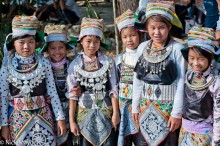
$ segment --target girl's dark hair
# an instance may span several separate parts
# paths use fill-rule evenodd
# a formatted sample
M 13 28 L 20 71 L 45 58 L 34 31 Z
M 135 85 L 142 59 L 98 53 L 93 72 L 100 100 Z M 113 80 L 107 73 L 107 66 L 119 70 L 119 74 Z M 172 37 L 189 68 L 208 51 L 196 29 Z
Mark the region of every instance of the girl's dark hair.
M 193 50 L 193 51 L 197 52 L 203 56 L 208 59 L 209 66 L 214 58 L 213 54 L 203 49 L 199 48 L 195 46 L 196 47 L 190 47 L 189 49 Z
M 94 36 L 92 35 L 86 35 L 82 37 L 80 41 L 84 38 L 88 36 Z M 100 38 L 100 40 L 102 39 L 98 36 L 96 36 L 96 38 Z
M 168 26 L 166 27 L 171 27 L 172 25 L 170 21 L 166 18 L 162 16 L 158 15 L 154 15 L 150 17 L 146 20 L 146 29 L 149 23 L 149 20 L 152 20 L 156 22 L 162 22 L 166 24 Z

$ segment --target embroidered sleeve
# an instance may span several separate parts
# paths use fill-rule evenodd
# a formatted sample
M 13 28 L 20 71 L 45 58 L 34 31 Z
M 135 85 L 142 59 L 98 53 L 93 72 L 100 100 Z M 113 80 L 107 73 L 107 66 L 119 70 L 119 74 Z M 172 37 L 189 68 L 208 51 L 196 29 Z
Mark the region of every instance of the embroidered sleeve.
M 114 61 L 111 59 L 111 64 L 112 64 L 111 68 L 109 72 L 109 74 L 111 74 L 109 77 L 110 82 L 111 86 L 111 91 L 110 89 L 109 95 L 111 97 L 110 95 L 113 94 L 115 98 L 118 98 L 118 91 L 116 77 L 116 70 Z
M 0 126 L 7 126 L 8 124 L 8 110 L 9 102 L 8 104 L 9 88 L 9 84 L 7 80 L 7 68 L 3 66 L 2 67 L 0 71 L 0 83 L 1 81 L 0 88 Z
M 178 75 L 176 80 L 177 82 L 177 89 L 174 97 L 174 101 L 173 108 L 171 114 L 172 117 L 177 118 L 181 118 L 182 114 L 183 103 L 184 93 L 184 89 L 185 73 L 185 61 L 180 51 L 183 47 L 183 45 L 179 44 L 174 45 L 174 51 L 172 55 L 172 56 L 175 61 L 176 66 Z
M 78 97 L 72 95 L 71 90 L 74 86 L 77 86 L 77 82 L 75 77 L 74 76 L 75 71 L 74 70 L 74 64 L 75 64 L 73 60 L 69 66 L 68 70 L 67 83 L 68 97 L 69 99 L 74 100 L 78 100 Z
M 46 76 L 46 84 L 47 92 L 51 99 L 51 103 L 53 110 L 54 113 L 57 121 L 60 120 L 64 120 L 65 118 L 61 105 L 61 103 L 56 90 L 54 79 L 51 66 L 48 60 L 44 58 L 43 59 L 43 63 L 45 68 Z
M 144 82 L 138 79 L 137 77 L 137 73 L 135 72 L 134 71 L 133 84 L 133 91 L 134 91 L 136 92 L 133 92 L 132 105 L 132 113 L 139 113 L 140 111 L 140 100 L 143 90 Z
M 215 146 L 220 145 L 220 87 L 219 82 L 220 84 L 220 78 L 219 78 L 212 84 L 214 85 L 209 87 L 209 88 L 212 93 L 215 93 L 213 94 L 214 96 L 213 98 L 214 102 L 213 117 L 214 117 L 213 128 L 213 145 Z

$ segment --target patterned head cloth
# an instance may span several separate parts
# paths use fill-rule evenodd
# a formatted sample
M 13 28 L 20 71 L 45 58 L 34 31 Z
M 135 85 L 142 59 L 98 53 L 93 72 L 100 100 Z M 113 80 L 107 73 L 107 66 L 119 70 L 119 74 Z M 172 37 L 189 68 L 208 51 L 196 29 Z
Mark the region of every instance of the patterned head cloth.
M 134 12 L 129 9 L 128 10 L 118 17 L 116 18 L 115 22 L 117 25 L 119 31 L 120 33 L 123 28 L 132 27 L 134 26 L 136 20 L 135 20 L 134 16 Z
M 65 42 L 67 41 L 67 37 L 65 27 L 65 25 L 60 25 L 48 24 L 50 25 L 46 25 L 44 31 L 47 35 L 47 37 L 46 35 L 44 39 L 45 41 L 45 42 L 60 41 Z
M 60 41 L 65 43 L 67 47 L 67 48 L 72 49 L 73 49 L 74 53 L 74 55 L 77 55 L 77 51 L 75 45 L 74 45 L 70 42 L 71 38 L 68 40 L 66 31 L 65 26 L 66 25 L 60 25 L 48 24 L 47 26 L 46 24 L 44 31 L 46 34 L 46 36 L 44 38 L 45 43 L 41 50 L 38 52 L 41 53 L 45 51 L 47 51 L 47 47 L 49 42 Z
M 38 17 L 32 16 L 15 16 L 12 21 L 12 35 L 13 39 L 15 37 L 27 35 L 35 35 L 36 33 L 37 27 L 38 29 L 39 22 L 37 18 Z
M 102 41 L 103 33 L 103 27 L 104 23 L 103 19 L 99 19 L 87 18 L 84 17 L 82 20 L 81 27 L 80 35 L 79 36 L 79 40 L 81 40 L 84 36 L 88 35 L 92 35 L 99 36 Z
M 174 3 L 173 1 L 161 1 L 159 2 L 152 2 L 148 3 L 146 10 L 146 15 L 145 13 L 146 19 L 147 19 L 152 16 L 156 15 L 160 15 L 164 17 L 169 20 L 172 24 L 180 28 L 182 28 L 182 24 L 175 12 L 175 8 Z
M 212 28 L 208 28 L 195 26 L 191 28 L 188 33 L 188 46 L 189 48 L 192 47 L 196 46 L 197 47 L 205 50 L 211 53 L 216 55 L 220 54 L 220 50 L 216 51 L 215 48 L 215 43 L 214 45 L 215 37 L 215 32 Z

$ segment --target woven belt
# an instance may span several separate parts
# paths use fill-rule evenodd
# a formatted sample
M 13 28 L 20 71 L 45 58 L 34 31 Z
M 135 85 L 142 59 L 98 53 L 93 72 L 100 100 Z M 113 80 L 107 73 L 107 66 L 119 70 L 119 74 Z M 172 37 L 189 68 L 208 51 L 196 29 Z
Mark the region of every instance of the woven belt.
M 170 85 L 157 85 L 149 84 L 145 83 L 144 85 L 144 89 L 143 93 L 144 93 L 143 97 L 147 99 L 154 100 L 166 100 L 170 101 L 174 100 L 175 92 L 176 94 L 177 85 L 175 83 Z
M 16 98 L 14 98 L 14 104 L 13 102 L 14 107 L 20 110 L 35 110 L 43 107 L 47 105 L 46 104 L 45 97 L 43 96 L 33 96 L 35 97 L 26 98 L 22 97 Z

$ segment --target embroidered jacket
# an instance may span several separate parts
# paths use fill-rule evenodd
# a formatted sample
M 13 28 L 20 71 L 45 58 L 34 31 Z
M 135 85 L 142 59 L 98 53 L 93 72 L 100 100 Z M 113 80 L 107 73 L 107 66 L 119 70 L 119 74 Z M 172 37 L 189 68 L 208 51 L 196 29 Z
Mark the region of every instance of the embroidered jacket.
M 141 68 L 134 73 L 133 90 L 136 92 L 133 92 L 133 94 L 132 113 L 139 113 L 140 111 L 140 100 L 141 96 L 145 93 L 143 93 L 144 84 L 146 83 L 154 85 L 169 85 L 173 83 L 175 84 L 176 89 L 174 97 L 171 98 L 174 99 L 174 103 L 171 115 L 172 116 L 176 118 L 181 118 L 182 114 L 183 95 L 184 87 L 185 67 L 185 62 L 180 51 L 184 46 L 179 43 L 172 40 L 171 40 L 166 48 L 166 50 L 171 48 L 172 49 L 165 64 L 170 64 L 170 67 L 165 69 L 165 70 L 160 71 L 162 72 L 158 74 L 153 74 L 147 73 L 148 68 Z M 148 62 L 144 59 L 143 53 L 145 48 L 152 41 L 150 40 L 140 44 L 138 48 L 143 48 L 139 54 L 143 54 L 142 55 L 139 59 L 137 65 L 139 65 L 141 60 L 145 60 L 147 62 L 143 63 L 146 65 L 147 64 L 148 66 Z M 167 75 L 167 69 L 170 71 Z
M 192 88 L 186 87 L 184 97 L 185 97 L 184 102 L 185 107 L 183 113 L 183 117 L 190 121 L 207 124 L 213 124 L 213 140 L 215 144 L 219 144 L 220 140 L 220 101 L 220 77 L 214 73 L 214 71 L 210 68 L 204 72 L 203 75 L 205 78 L 205 82 L 209 85 L 206 88 L 198 90 L 199 91 L 190 89 Z M 194 72 L 192 70 L 188 70 L 186 80 L 191 81 L 193 77 Z
M 121 89 L 120 88 L 120 83 L 125 84 L 133 84 L 133 80 L 134 68 L 136 64 L 139 57 L 139 54 L 137 54 L 141 51 L 136 50 L 138 49 L 133 50 L 126 48 L 126 50 L 125 52 L 120 54 L 115 58 L 116 70 L 117 86 L 119 90 L 123 90 Z M 132 97 L 132 95 L 129 95 L 129 98 Z M 128 65 L 128 67 L 124 67 L 127 65 Z M 141 49 L 143 48 L 138 48 Z M 123 98 L 125 98 L 124 96 Z
M 69 95 L 69 99 L 75 100 L 79 100 L 78 104 L 83 107 L 84 107 L 83 105 L 82 98 L 75 97 L 71 95 L 70 91 L 74 86 L 78 85 L 77 78 L 76 80 L 77 67 L 82 68 L 83 66 L 82 58 L 87 61 L 91 61 L 91 59 L 82 52 L 77 57 L 77 58 L 72 61 L 68 69 L 67 83 L 68 87 Z M 107 85 L 105 84 L 107 93 L 108 95 L 106 96 L 110 96 L 110 94 L 114 94 L 115 97 L 118 98 L 118 93 L 116 85 L 116 81 L 115 66 L 113 61 L 111 58 L 100 52 L 98 52 L 98 59 L 101 66 L 101 67 L 106 65 L 107 62 L 111 64 L 112 66 L 111 68 L 109 65 L 108 70 L 110 70 L 110 74 L 109 75 L 107 71 L 106 73 L 108 74 L 107 77 Z M 82 86 L 84 91 L 88 91 L 89 93 L 94 94 L 92 90 L 85 87 L 87 85 L 80 85 Z M 98 72 L 97 73 L 96 75 L 98 76 L 102 73 Z M 84 94 L 80 95 L 83 96 L 84 96 Z
M 20 91 L 22 90 L 22 92 L 26 92 L 25 90 L 33 89 L 32 90 L 34 91 L 30 92 L 30 96 L 29 99 L 35 100 L 34 97 L 45 97 L 45 94 L 46 95 L 50 96 L 51 100 L 51 104 L 56 118 L 56 120 L 63 120 L 65 119 L 59 98 L 57 94 L 52 71 L 50 63 L 47 59 L 41 56 L 35 55 L 33 55 L 27 58 L 19 56 L 16 52 L 15 55 L 13 55 L 11 59 L 11 63 L 6 66 L 2 66 L 0 74 L 1 78 L 0 80 L 1 84 L 0 88 L 1 96 L 1 114 L 0 126 L 4 126 L 8 125 L 8 109 L 9 105 L 13 106 L 13 103 L 18 100 L 25 97 L 22 96 Z M 38 63 L 35 69 L 31 70 L 29 74 L 28 72 L 25 77 L 21 80 L 22 76 L 22 73 L 18 74 L 21 77 L 16 79 L 16 70 L 19 66 L 27 66 L 32 61 L 36 62 L 37 58 L 41 61 L 40 65 Z M 34 72 L 38 67 L 38 66 L 42 67 L 40 71 L 42 75 L 39 79 L 35 78 L 37 79 L 32 78 L 33 74 L 31 73 Z M 13 69 L 15 75 L 11 74 L 11 68 L 9 69 L 10 65 Z M 41 105 L 46 103 L 37 103 L 37 101 L 36 100 L 36 104 Z M 20 109 L 24 109 L 24 106 L 20 105 Z M 35 106 L 30 108 L 33 108 L 37 109 L 40 108 Z M 27 82 L 24 80 L 29 80 L 29 83 L 26 85 Z M 24 70 L 21 67 L 20 70 Z M 31 78 L 29 79 L 25 78 L 26 77 Z M 26 111 L 29 108 L 27 107 Z M 16 80 L 18 81 L 13 81 Z

